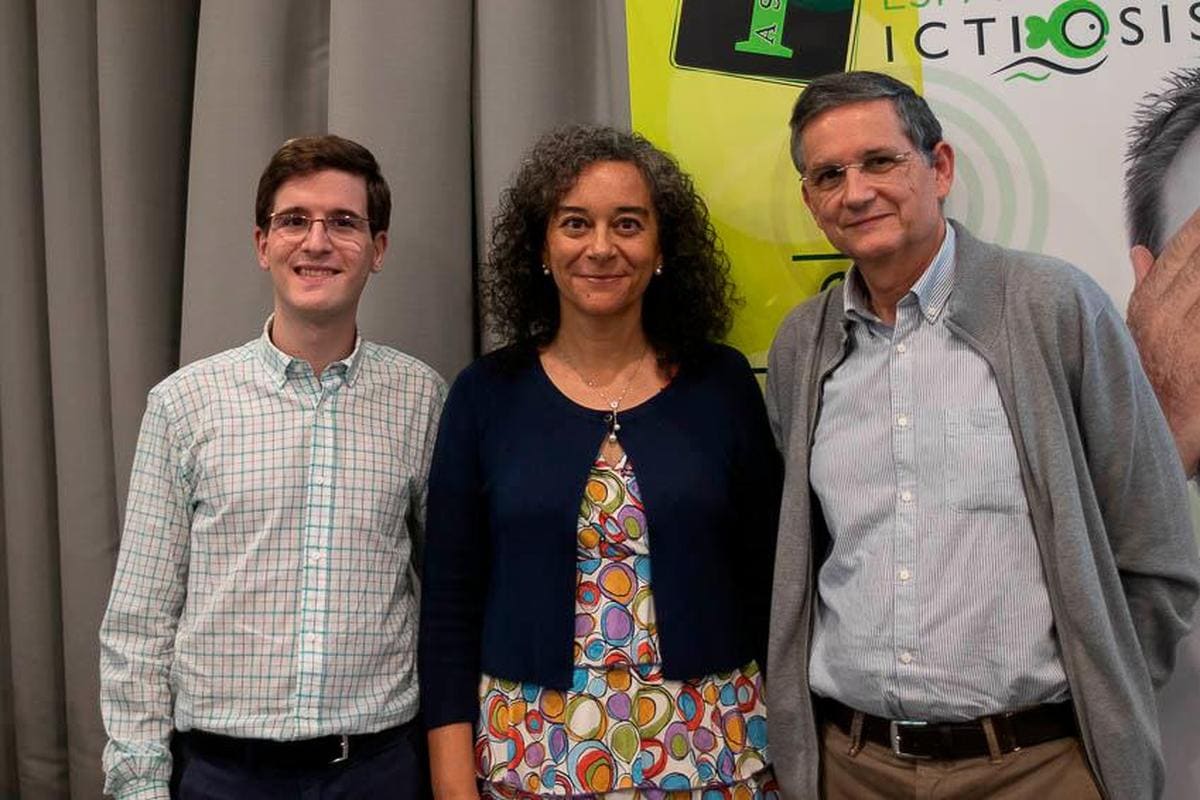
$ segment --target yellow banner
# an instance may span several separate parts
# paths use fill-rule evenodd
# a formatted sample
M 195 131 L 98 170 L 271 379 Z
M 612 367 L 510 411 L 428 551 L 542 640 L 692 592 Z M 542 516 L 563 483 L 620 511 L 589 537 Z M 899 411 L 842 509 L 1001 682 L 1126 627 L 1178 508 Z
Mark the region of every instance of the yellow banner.
M 788 121 L 792 105 L 806 82 L 819 74 L 846 69 L 879 69 L 921 87 L 920 60 L 913 45 L 918 16 L 915 8 L 901 8 L 901 0 L 862 5 L 849 0 L 626 0 L 632 128 L 675 156 L 695 181 L 733 265 L 733 278 L 746 302 L 738 314 L 729 340 L 761 368 L 777 325 L 791 308 L 839 276 L 849 264 L 827 243 L 802 204 L 798 176 L 790 161 Z

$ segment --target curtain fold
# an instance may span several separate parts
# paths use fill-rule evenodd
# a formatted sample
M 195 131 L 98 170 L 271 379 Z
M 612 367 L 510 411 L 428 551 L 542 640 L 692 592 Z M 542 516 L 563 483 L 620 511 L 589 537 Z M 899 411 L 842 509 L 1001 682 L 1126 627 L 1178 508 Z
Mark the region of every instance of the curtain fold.
M 61 797 L 67 786 L 65 711 L 60 613 L 54 441 L 51 402 L 50 354 L 43 221 L 39 100 L 39 56 L 35 6 L 26 0 L 0 0 L 0 99 L 6 112 L 0 115 L 0 147 L 4 155 L 0 185 L 0 234 L 11 249 L 2 263 L 4 291 L 0 291 L 0 315 L 5 331 L 0 343 L 0 483 L 3 518 L 3 603 L 4 683 L 0 687 L 4 724 L 0 729 L 0 792 L 32 798 Z
M 190 150 L 180 352 L 180 363 L 186 363 L 255 338 L 271 305 L 271 285 L 258 268 L 253 248 L 254 200 L 258 177 L 273 152 L 289 137 L 325 133 L 328 105 L 329 0 L 207 0 L 200 5 Z
M 59 584 L 58 611 L 48 606 L 44 627 L 30 633 L 51 640 L 42 644 L 43 653 L 58 655 L 58 663 L 47 665 L 47 675 L 54 675 L 60 690 L 29 718 L 18 718 L 20 744 L 27 728 L 45 726 L 41 747 L 66 748 L 66 762 L 39 751 L 37 762 L 22 753 L 22 766 L 46 772 L 45 780 L 61 783 L 64 765 L 72 793 L 98 789 L 93 765 L 100 754 L 100 722 L 95 714 L 74 711 L 94 704 L 99 682 L 96 671 L 69 667 L 96 662 L 95 637 L 108 587 L 117 514 L 112 444 L 103 217 L 100 198 L 96 7 L 75 8 L 48 0 L 36 4 L 44 250 L 56 490 L 52 499 L 57 510 L 56 574 L 44 576 Z
M 363 334 L 419 357 L 449 379 L 472 354 L 474 343 L 471 268 L 472 259 L 470 119 L 472 0 L 402 4 L 402 10 L 387 0 L 333 4 L 330 30 L 328 130 L 361 141 L 376 154 L 392 191 L 393 206 L 383 271 L 369 281 L 360 306 L 359 319 Z
M 629 128 L 629 105 L 623 1 L 619 0 L 580 4 L 548 3 L 543 0 L 510 0 L 504 3 L 478 3 L 476 13 L 476 80 L 474 89 L 475 237 L 480 244 L 478 261 L 486 257 L 488 227 L 499 202 L 500 193 L 514 176 L 523 154 L 543 132 L 571 122 L 600 123 Z M 485 350 L 497 344 L 484 324 L 482 334 Z
M 628 125 L 623 4 L 453 0 L 432 4 L 363 0 L 177 0 L 168 4 L 125 0 L 70 4 L 49 0 L 0 0 L 0 235 L 12 251 L 0 267 L 0 623 L 0 797 L 99 798 L 104 737 L 98 706 L 98 629 L 119 545 L 120 516 L 146 391 L 176 367 L 255 337 L 271 303 L 270 281 L 258 268 L 251 240 L 257 175 L 285 138 L 329 131 L 361 141 L 375 152 L 394 191 L 390 243 L 383 272 L 371 280 L 359 311 L 363 334 L 421 357 L 450 380 L 479 351 L 473 286 L 487 219 L 521 152 L 545 129 L 571 120 Z
M 103 3 L 97 8 L 100 205 L 104 224 L 103 254 L 112 417 L 112 441 L 118 505 L 123 508 L 133 451 L 147 389 L 178 365 L 187 181 L 198 1 L 174 0 L 169 3 Z

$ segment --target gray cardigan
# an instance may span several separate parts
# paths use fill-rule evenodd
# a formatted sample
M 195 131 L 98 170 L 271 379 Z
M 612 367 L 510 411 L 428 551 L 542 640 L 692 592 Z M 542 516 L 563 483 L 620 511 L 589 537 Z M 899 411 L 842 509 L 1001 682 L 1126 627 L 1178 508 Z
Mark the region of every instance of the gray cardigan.
M 1088 276 L 1059 260 L 1005 249 L 977 240 L 954 222 L 957 264 L 946 326 L 990 363 L 1013 434 L 1067 675 L 1090 764 L 1107 798 L 1150 798 L 1162 795 L 1164 772 L 1153 692 L 1171 674 L 1176 643 L 1186 631 L 1200 588 L 1200 566 L 1187 505 L 1185 479 L 1174 443 L 1121 318 L 1103 291 Z M 844 358 L 847 343 L 841 286 L 836 286 L 796 308 L 780 327 L 770 354 L 767 403 L 776 440 L 787 462 L 775 567 L 769 650 L 770 740 L 776 775 L 787 798 L 817 797 L 818 745 L 807 675 L 816 574 L 828 537 L 809 485 L 808 458 L 825 376 Z

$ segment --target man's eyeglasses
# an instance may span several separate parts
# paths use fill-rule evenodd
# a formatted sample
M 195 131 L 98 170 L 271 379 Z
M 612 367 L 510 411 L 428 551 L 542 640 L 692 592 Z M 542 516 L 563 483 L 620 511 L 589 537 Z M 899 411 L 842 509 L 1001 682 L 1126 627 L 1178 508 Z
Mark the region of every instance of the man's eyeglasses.
M 326 233 L 331 239 L 339 241 L 359 241 L 361 234 L 368 232 L 370 224 L 368 219 L 348 214 L 338 214 L 326 217 L 311 217 L 301 212 L 285 211 L 269 215 L 269 228 L 283 238 L 289 240 L 301 240 L 307 235 L 313 223 L 320 222 L 324 224 Z
M 882 153 L 869 156 L 858 162 L 843 164 L 832 164 L 819 167 L 801 176 L 801 181 L 807 185 L 810 189 L 822 194 L 826 194 L 836 191 L 844 186 L 847 170 L 858 169 L 862 174 L 877 177 L 889 174 L 899 166 L 907 162 L 913 155 L 912 150 L 898 153 Z

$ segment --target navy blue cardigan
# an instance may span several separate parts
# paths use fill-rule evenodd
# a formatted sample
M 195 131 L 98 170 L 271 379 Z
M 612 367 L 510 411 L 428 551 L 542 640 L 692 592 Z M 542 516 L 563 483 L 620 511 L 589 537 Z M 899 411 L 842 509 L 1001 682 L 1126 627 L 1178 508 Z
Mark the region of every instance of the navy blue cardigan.
M 450 390 L 441 421 L 429 482 L 426 553 L 422 586 L 419 661 L 422 712 L 427 727 L 478 720 L 480 673 L 565 690 L 572 684 L 577 520 L 588 472 L 607 429 L 604 413 L 577 405 L 554 388 L 534 352 L 509 350 L 484 356 L 461 373 Z M 695 678 L 739 667 L 756 658 L 764 668 L 773 552 L 782 474 L 758 385 L 743 355 L 727 346 L 711 345 L 694 364 L 686 365 L 660 394 L 620 414 L 620 442 L 631 460 L 645 504 L 663 672 L 670 679 Z

